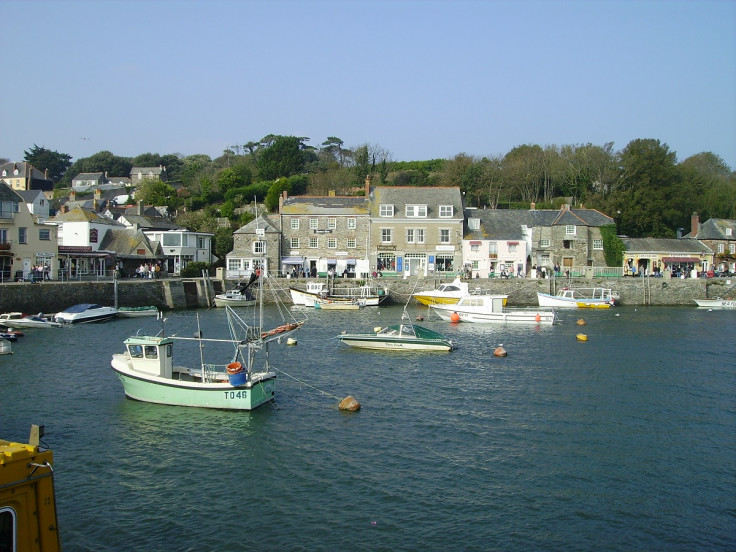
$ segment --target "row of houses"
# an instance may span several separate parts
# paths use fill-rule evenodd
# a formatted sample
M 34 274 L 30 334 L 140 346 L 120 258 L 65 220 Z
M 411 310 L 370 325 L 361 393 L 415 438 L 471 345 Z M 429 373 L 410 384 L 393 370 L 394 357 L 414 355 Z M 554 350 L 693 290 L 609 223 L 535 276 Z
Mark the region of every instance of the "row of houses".
M 141 266 L 160 267 L 163 274 L 177 275 L 191 262 L 213 263 L 218 259 L 213 255 L 212 233 L 191 231 L 175 224 L 159 209 L 138 204 L 133 206 L 118 206 L 103 200 L 97 191 L 92 200 L 66 201 L 54 216 L 50 216 L 49 202 L 44 194 L 38 190 L 14 190 L 0 178 L 0 282 L 39 277 L 64 280 L 73 279 L 108 278 L 115 274 L 125 277 L 138 275 Z
M 248 276 L 257 268 L 282 276 L 334 274 L 347 277 L 365 277 L 372 274 L 399 277 L 461 274 L 472 277 L 540 277 L 553 273 L 574 276 L 592 275 L 615 276 L 716 270 L 735 272 L 735 220 L 711 219 L 702 224 L 694 213 L 689 233 L 678 239 L 624 239 L 625 253 L 622 266 L 606 267 L 602 228 L 614 222 L 612 218 L 595 210 L 564 206 L 558 210 L 535 209 L 521 210 L 476 209 L 465 207 L 459 188 L 411 187 L 372 187 L 367 179 L 364 196 L 281 196 L 277 213 L 265 214 L 234 232 L 234 247 L 225 260 L 225 276 L 233 280 Z M 52 208 L 47 191 L 32 189 L 34 168 L 8 164 L 0 166 L 0 175 L 9 170 L 17 180 L 0 179 L 0 279 L 7 281 L 41 266 L 54 278 L 101 277 L 113 272 L 130 276 L 143 264 L 159 264 L 167 274 L 177 275 L 191 261 L 214 263 L 212 234 L 192 231 L 174 224 L 165 208 L 117 205 L 115 199 L 128 200 L 127 196 L 113 196 L 117 188 L 109 183 L 94 186 L 92 196 L 77 200 L 78 188 Z
M 736 220 L 712 219 L 702 225 L 694 213 L 690 234 L 678 239 L 623 239 L 626 252 L 622 266 L 606 267 L 602 227 L 614 224 L 612 218 L 596 210 L 563 206 L 558 210 L 537 210 L 533 204 L 529 210 L 506 210 L 465 208 L 459 188 L 413 187 L 371 187 L 368 179 L 364 196 L 290 197 L 284 192 L 280 199 L 278 213 L 262 215 L 234 232 L 234 249 L 226 256 L 226 277 L 232 279 L 246 277 L 257 268 L 282 275 L 299 275 L 365 277 L 372 274 L 401 277 L 458 274 L 476 278 L 499 277 L 538 277 L 552 274 L 574 276 L 613 276 L 707 271 L 714 268 L 733 272 L 736 242 L 733 236 Z

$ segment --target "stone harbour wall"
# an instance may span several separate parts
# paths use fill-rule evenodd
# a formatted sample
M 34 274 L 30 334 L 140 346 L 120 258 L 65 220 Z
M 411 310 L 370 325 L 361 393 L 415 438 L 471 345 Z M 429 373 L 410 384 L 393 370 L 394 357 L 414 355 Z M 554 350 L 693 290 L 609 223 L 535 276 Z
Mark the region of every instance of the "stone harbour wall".
M 234 286 L 236 282 L 226 282 L 214 279 L 193 278 L 189 279 L 168 278 L 160 280 L 121 280 L 117 282 L 70 282 L 10 283 L 0 284 L 0 312 L 19 311 L 29 313 L 55 313 L 77 303 L 97 303 L 107 306 L 114 306 L 117 293 L 117 305 L 130 307 L 153 305 L 163 310 L 206 307 L 211 305 L 214 294 Z M 508 306 L 529 306 L 537 304 L 537 292 L 554 293 L 563 287 L 602 287 L 609 288 L 620 294 L 620 305 L 678 305 L 695 306 L 694 298 L 736 297 L 736 278 L 686 279 L 625 277 L 608 279 L 604 278 L 562 280 L 556 279 L 467 279 L 471 290 L 508 295 Z M 388 287 L 390 304 L 405 304 L 412 293 L 436 288 L 439 284 L 452 279 L 429 278 L 384 278 L 379 282 Z M 305 279 L 272 279 L 263 300 L 269 303 L 278 300 L 290 305 L 289 286 L 304 288 Z M 336 285 L 357 286 L 362 280 L 344 280 L 337 278 Z

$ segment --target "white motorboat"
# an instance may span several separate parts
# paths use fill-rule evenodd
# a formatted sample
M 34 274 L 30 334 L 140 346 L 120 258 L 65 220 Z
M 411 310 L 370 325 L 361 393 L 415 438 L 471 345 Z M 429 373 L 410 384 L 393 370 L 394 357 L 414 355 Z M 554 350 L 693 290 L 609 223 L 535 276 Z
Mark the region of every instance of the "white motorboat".
M 256 299 L 249 289 L 259 276 L 254 272 L 247 283 L 240 283 L 237 288 L 228 290 L 221 294 L 214 295 L 214 307 L 221 307 L 230 306 L 233 307 L 246 307 L 255 306 Z
M 118 311 L 115 307 L 102 306 L 98 304 L 86 303 L 71 306 L 63 311 L 57 313 L 54 317 L 54 321 L 66 324 L 84 323 L 105 321 L 117 316 Z
M 598 287 L 594 288 L 572 288 L 564 287 L 555 295 L 537 292 L 539 306 L 546 307 L 571 308 L 609 308 L 615 305 L 616 297 L 611 289 Z
M 408 315 L 404 311 L 400 324 L 393 325 L 383 328 L 378 328 L 372 333 L 352 333 L 344 332 L 336 337 L 342 342 L 351 347 L 358 348 L 380 350 L 420 351 L 451 351 L 457 348 L 452 340 L 437 332 L 426 327 L 414 324 L 410 321 Z
M 532 324 L 552 325 L 555 320 L 555 311 L 547 309 L 505 308 L 508 295 L 465 295 L 455 304 L 436 304 L 431 306 L 432 310 L 443 320 L 455 322 L 495 323 Z
M 463 282 L 459 277 L 452 281 L 453 282 L 440 284 L 436 289 L 414 293 L 412 295 L 419 303 L 430 306 L 437 304 L 455 304 L 465 295 L 469 295 L 469 283 Z
M 29 328 L 45 328 L 62 327 L 61 323 L 55 322 L 46 318 L 40 314 L 36 315 L 27 315 L 17 312 L 0 314 L 0 326 L 17 329 L 20 328 L 24 329 Z
M 698 306 L 702 308 L 723 309 L 732 309 L 736 308 L 736 300 L 728 299 L 724 299 L 717 297 L 719 298 L 705 299 L 694 299 Z

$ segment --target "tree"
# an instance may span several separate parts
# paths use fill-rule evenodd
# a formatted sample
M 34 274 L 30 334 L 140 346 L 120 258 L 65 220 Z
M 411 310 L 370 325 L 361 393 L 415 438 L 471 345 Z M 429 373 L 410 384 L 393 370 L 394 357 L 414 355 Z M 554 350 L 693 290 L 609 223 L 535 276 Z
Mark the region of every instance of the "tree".
M 48 171 L 48 177 L 55 182 L 60 181 L 66 172 L 72 165 L 71 156 L 68 154 L 53 151 L 35 145 L 29 150 L 24 152 L 24 160 L 29 163 L 42 172 Z
M 257 165 L 259 173 L 259 178 L 263 180 L 272 180 L 283 177 L 288 177 L 303 171 L 307 157 L 300 148 L 302 144 L 299 138 L 292 136 L 278 136 L 269 141 L 270 145 L 266 149 L 262 150 L 257 160 Z
M 135 195 L 136 199 L 142 201 L 147 205 L 166 206 L 174 208 L 177 202 L 177 194 L 173 187 L 166 183 L 157 179 L 148 177 L 143 179 L 140 185 L 136 188 Z
M 64 184 L 69 185 L 73 177 L 80 173 L 89 173 L 100 172 L 107 173 L 110 177 L 117 176 L 129 177 L 132 165 L 130 158 L 116 156 L 109 151 L 104 150 L 97 153 L 87 158 L 78 159 L 67 171 L 62 180 Z
M 518 195 L 523 202 L 537 202 L 544 178 L 544 154 L 542 148 L 537 145 L 522 145 L 514 148 L 505 155 L 503 162 L 503 168 L 508 184 Z

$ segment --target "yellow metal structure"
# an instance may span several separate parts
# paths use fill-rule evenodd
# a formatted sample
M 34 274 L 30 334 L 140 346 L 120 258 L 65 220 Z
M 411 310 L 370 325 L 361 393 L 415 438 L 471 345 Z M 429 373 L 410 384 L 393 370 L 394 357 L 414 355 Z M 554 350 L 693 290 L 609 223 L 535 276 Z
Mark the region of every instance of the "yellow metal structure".
M 61 550 L 57 521 L 52 463 L 53 455 L 50 450 L 40 451 L 38 445 L 0 440 L 0 550 L 54 552 Z M 38 436 L 38 427 L 33 427 Z

